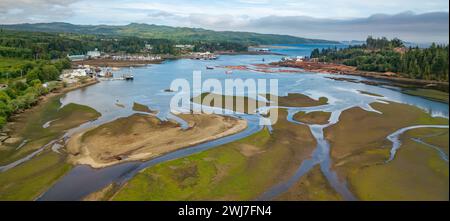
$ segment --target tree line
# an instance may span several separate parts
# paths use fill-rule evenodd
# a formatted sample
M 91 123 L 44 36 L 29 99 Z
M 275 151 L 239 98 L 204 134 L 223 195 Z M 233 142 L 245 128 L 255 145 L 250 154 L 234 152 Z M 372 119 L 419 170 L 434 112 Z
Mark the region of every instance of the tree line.
M 53 59 L 62 58 L 70 54 L 83 54 L 95 48 L 106 53 L 140 53 L 145 50 L 144 46 L 147 44 L 152 45 L 151 53 L 158 54 L 176 54 L 179 52 L 173 46 L 181 43 L 195 45 L 196 51 L 205 51 L 228 50 L 243 51 L 247 50 L 248 46 L 240 43 L 223 41 L 177 41 L 166 39 L 150 39 L 138 37 L 111 36 L 95 35 L 90 35 L 63 33 L 57 33 L 25 32 L 5 30 L 0 30 L 0 56 L 9 57 L 20 57 L 28 59 Z
M 381 72 L 393 72 L 398 73 L 405 77 L 416 79 L 434 80 L 441 81 L 448 81 L 448 76 L 449 68 L 448 64 L 449 60 L 449 49 L 448 45 L 438 45 L 434 43 L 429 48 L 409 47 L 405 47 L 402 41 L 396 38 L 389 40 L 385 38 L 373 38 L 369 36 L 364 44 L 341 49 L 333 48 L 321 49 L 323 50 L 315 49 L 313 50 L 310 57 L 315 58 L 322 62 L 334 62 L 357 67 L 358 70 Z

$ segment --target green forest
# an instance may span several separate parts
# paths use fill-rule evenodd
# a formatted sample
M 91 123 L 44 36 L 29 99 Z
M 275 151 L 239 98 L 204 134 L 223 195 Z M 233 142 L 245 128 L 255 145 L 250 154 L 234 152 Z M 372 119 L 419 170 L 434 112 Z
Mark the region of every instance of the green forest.
M 353 46 L 343 49 L 331 48 L 319 50 L 320 49 L 314 49 L 311 54 L 310 58 L 317 58 L 322 62 L 334 62 L 357 67 L 358 70 L 380 72 L 393 72 L 398 73 L 405 77 L 416 79 L 434 80 L 441 81 L 448 81 L 449 68 L 448 64 L 449 60 L 449 49 L 448 45 L 438 45 L 433 43 L 430 47 L 426 48 L 412 47 L 405 47 L 402 41 L 396 38 L 389 40 L 386 38 L 374 38 L 369 35 L 365 44 Z
M 67 41 L 58 41 L 58 39 L 48 38 L 48 35 L 39 33 L 34 34 L 0 31 L 0 126 L 1 129 L 12 114 L 22 111 L 36 104 L 40 96 L 49 92 L 53 87 L 54 83 L 46 83 L 57 80 L 63 69 L 70 68 L 71 65 L 64 53 L 58 51 L 58 47 L 69 50 L 70 46 Z

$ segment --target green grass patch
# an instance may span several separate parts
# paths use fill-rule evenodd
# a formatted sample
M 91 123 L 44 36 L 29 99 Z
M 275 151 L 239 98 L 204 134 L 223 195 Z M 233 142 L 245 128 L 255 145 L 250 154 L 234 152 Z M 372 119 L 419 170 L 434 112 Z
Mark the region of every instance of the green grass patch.
M 448 163 L 442 160 L 435 150 L 425 145 L 412 141 L 410 131 L 408 131 L 402 137 L 402 146 L 398 151 L 394 160 L 386 164 L 378 164 L 356 170 L 350 178 L 350 182 L 358 197 L 363 200 L 443 200 L 447 201 L 449 194 L 449 170 Z
M 449 103 L 449 93 L 437 90 L 429 89 L 424 89 L 419 88 L 415 89 L 406 89 L 402 90 L 402 94 L 403 93 L 410 95 L 422 97 L 427 99 L 444 103 Z
M 429 125 L 433 124 L 448 125 L 448 119 L 433 117 L 419 108 L 405 104 L 393 103 L 385 104 L 375 103 L 371 106 L 383 114 L 368 112 L 358 108 L 353 108 L 343 112 L 338 123 L 325 129 L 325 135 L 331 145 L 331 153 L 336 171 L 341 178 L 346 179 L 357 197 L 363 200 L 420 200 L 443 199 L 437 195 L 444 193 L 442 176 L 436 176 L 430 167 L 429 160 L 434 165 L 443 163 L 435 160 L 440 158 L 436 151 L 429 147 L 425 148 L 409 139 L 405 140 L 394 161 L 384 164 L 389 157 L 389 153 L 392 143 L 386 139 L 387 136 L 401 128 L 422 124 Z M 435 181 L 437 186 L 424 187 L 430 183 L 421 181 L 427 179 Z M 448 197 L 448 181 L 447 183 L 447 195 Z M 413 173 L 407 171 L 415 171 Z M 434 167 L 442 168 L 441 166 Z
M 10 70 L 8 69 L 13 68 L 14 68 L 19 66 L 28 61 L 30 60 L 27 60 L 19 58 L 14 58 L 0 57 L 0 71 Z
M 155 111 L 151 110 L 147 105 L 139 104 L 141 103 L 134 102 L 133 105 L 132 110 L 135 111 L 142 112 L 151 113 L 155 113 Z
M 39 155 L 32 159 L 14 168 L 0 174 L 0 200 L 33 200 L 37 197 L 56 181 L 58 179 L 71 169 L 71 165 L 65 163 L 65 157 L 50 151 L 44 151 Z

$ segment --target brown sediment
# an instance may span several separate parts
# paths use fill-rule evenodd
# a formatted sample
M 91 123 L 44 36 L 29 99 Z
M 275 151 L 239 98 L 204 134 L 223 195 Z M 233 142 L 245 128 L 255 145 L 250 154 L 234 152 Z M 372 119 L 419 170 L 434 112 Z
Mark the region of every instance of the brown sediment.
M 112 122 L 104 124 L 92 129 L 74 135 L 69 141 L 67 145 L 67 150 L 69 154 L 69 162 L 76 164 L 86 164 L 96 168 L 104 167 L 127 161 L 145 160 L 179 149 L 191 146 L 240 132 L 247 127 L 247 122 L 244 120 L 224 116 L 201 114 L 184 114 L 179 116 L 188 122 L 189 128 L 184 130 L 176 123 L 169 121 L 162 121 L 154 116 L 142 114 L 135 114 L 128 117 L 118 119 Z
M 193 98 L 192 101 L 196 103 L 201 103 L 202 105 L 220 108 L 234 111 L 242 113 L 252 114 L 256 113 L 257 108 L 267 106 L 267 103 L 262 101 L 258 101 L 252 98 L 241 96 L 236 96 L 222 95 L 211 93 L 205 92 L 198 96 Z M 226 101 L 231 101 L 229 105 L 227 105 Z
M 118 187 L 116 184 L 112 183 L 101 189 L 97 191 L 90 194 L 83 198 L 83 201 L 105 201 L 112 197 L 114 193 L 117 189 Z
M 303 176 L 286 192 L 275 198 L 274 200 L 289 201 L 339 201 L 343 199 L 330 185 L 328 181 L 320 169 L 320 165 L 316 165 L 316 166 Z
M 294 120 L 305 123 L 310 124 L 327 124 L 331 115 L 331 113 L 329 112 L 317 111 L 313 111 L 315 112 L 304 113 L 306 112 L 300 112 L 296 113 L 293 117 Z
M 288 93 L 288 95 L 286 96 L 281 96 L 277 97 L 278 101 L 278 106 L 293 107 L 310 107 L 315 106 L 324 105 L 328 103 L 328 99 L 325 97 L 321 97 L 317 100 L 314 99 L 306 95 L 297 93 Z M 267 95 L 265 95 L 266 99 L 270 100 L 271 99 L 268 93 Z
M 293 61 L 286 61 L 282 62 L 275 62 L 270 64 L 272 65 L 286 67 L 300 68 L 308 71 L 315 72 L 320 72 L 334 74 L 347 74 L 354 73 L 358 70 L 357 69 L 356 67 L 348 66 L 340 64 L 327 63 L 321 62 L 313 62 L 303 61 L 299 62 Z
M 116 101 L 115 105 L 120 108 L 125 108 L 125 105 L 117 102 Z
M 238 65 L 234 66 L 228 65 L 230 66 L 216 66 L 219 68 L 224 68 L 234 70 L 250 70 L 247 66 L 243 65 Z
M 278 67 L 273 65 L 267 64 L 252 64 L 252 66 L 253 66 L 264 69 Z
M 326 97 L 321 97 L 317 100 L 305 95 L 296 93 L 290 93 L 286 96 L 270 96 L 270 94 L 260 95 L 266 98 L 270 102 L 266 102 L 242 96 L 236 96 L 222 95 L 210 93 L 206 92 L 192 99 L 193 102 L 198 103 L 205 105 L 234 111 L 251 114 L 255 114 L 258 108 L 269 106 L 299 107 L 307 107 L 323 105 L 327 104 L 328 100 Z M 225 105 L 227 100 L 231 101 L 230 103 L 231 107 Z
M 152 110 L 146 105 L 141 104 L 136 102 L 134 102 L 133 105 L 132 110 L 134 111 L 150 113 L 154 114 L 158 113 L 158 111 Z

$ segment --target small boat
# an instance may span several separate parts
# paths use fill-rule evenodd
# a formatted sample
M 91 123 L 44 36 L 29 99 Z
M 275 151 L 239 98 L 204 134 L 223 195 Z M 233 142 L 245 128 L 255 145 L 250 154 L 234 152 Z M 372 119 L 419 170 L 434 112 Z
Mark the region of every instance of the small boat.
M 207 69 L 211 70 L 215 68 L 212 66 L 206 66 L 206 70 Z
M 108 78 L 112 78 L 113 76 L 112 72 L 108 71 L 101 77 Z
M 234 72 L 232 70 L 229 70 L 225 71 L 225 74 L 232 74 Z
M 133 74 L 132 73 L 132 67 L 129 68 L 129 73 L 123 74 L 122 76 L 124 80 L 133 80 L 134 78 Z
M 122 77 L 124 80 L 133 80 L 134 78 L 135 77 L 131 74 L 123 74 Z

